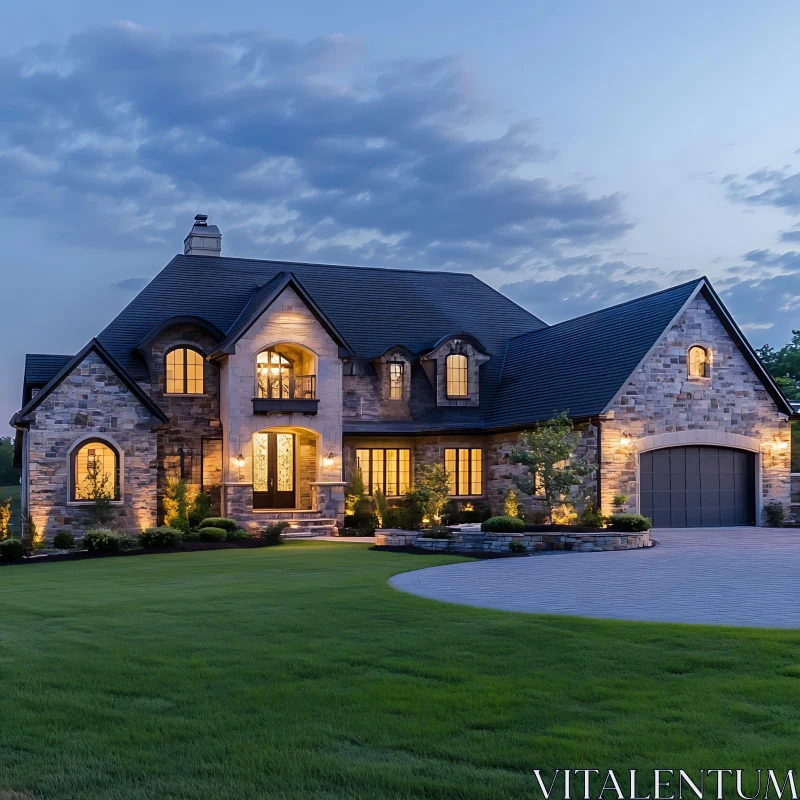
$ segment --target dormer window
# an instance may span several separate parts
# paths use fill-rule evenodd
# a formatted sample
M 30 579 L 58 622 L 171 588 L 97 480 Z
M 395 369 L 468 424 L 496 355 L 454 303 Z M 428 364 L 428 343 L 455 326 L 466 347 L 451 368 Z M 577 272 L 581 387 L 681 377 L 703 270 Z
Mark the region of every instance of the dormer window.
M 688 355 L 688 374 L 690 378 L 704 378 L 709 377 L 708 350 L 700 345 L 696 345 L 689 348 Z
M 204 356 L 197 350 L 187 347 L 178 347 L 167 352 L 165 360 L 166 386 L 166 394 L 204 394 Z
M 403 362 L 391 362 L 389 365 L 389 400 L 403 400 L 403 388 L 404 366 Z
M 446 370 L 447 398 L 467 397 L 469 395 L 468 376 L 468 359 L 466 355 L 460 354 L 449 354 L 446 359 Z

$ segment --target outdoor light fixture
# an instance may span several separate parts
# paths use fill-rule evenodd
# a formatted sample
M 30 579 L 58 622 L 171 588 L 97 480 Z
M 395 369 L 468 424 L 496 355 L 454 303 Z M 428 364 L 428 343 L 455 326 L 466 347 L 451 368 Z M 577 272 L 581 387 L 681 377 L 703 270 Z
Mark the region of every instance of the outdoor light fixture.
M 787 442 L 783 441 L 778 441 L 774 443 L 774 449 L 780 451 L 786 450 L 788 446 Z
M 334 462 L 334 456 L 333 452 L 328 452 L 328 454 L 323 457 L 323 466 L 328 467 L 333 466 Z
M 631 439 L 629 434 L 624 432 L 619 441 L 620 446 L 626 447 L 631 444 Z
M 241 453 L 236 457 L 234 459 L 234 463 L 238 468 L 242 468 L 245 466 L 246 462 L 245 456 Z

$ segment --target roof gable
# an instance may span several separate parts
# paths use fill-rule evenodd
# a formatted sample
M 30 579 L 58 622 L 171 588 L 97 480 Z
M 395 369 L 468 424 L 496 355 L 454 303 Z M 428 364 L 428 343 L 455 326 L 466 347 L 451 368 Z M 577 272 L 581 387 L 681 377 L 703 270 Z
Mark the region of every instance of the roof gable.
M 12 427 L 26 422 L 25 417 L 35 410 L 41 403 L 90 353 L 94 353 L 107 364 L 120 380 L 149 412 L 163 423 L 168 422 L 168 417 L 128 374 L 118 362 L 102 345 L 97 339 L 93 339 L 74 356 L 70 358 L 36 395 L 27 402 L 20 411 L 15 414 L 11 421 Z

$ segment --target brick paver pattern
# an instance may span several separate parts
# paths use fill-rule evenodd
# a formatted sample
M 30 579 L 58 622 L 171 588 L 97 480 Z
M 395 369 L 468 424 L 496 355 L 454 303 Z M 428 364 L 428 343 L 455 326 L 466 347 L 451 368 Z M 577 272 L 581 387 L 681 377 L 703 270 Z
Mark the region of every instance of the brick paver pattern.
M 710 528 L 702 529 L 655 529 L 651 534 L 660 544 L 649 549 L 598 553 L 557 553 L 538 556 L 479 561 L 427 568 L 394 576 L 389 583 L 398 589 L 431 599 L 501 610 L 628 620 L 761 627 L 800 628 L 800 530 L 757 528 Z

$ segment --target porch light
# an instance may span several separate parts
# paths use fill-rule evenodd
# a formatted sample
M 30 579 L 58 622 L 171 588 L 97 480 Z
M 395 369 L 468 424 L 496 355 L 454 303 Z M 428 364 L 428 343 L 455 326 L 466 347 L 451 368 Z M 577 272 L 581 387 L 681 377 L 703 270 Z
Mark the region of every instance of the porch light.
M 788 447 L 788 443 L 784 441 L 776 441 L 773 446 L 776 451 L 785 451 Z
M 619 440 L 620 446 L 625 447 L 629 446 L 632 441 L 628 433 L 623 433 Z
M 233 459 L 234 463 L 238 468 L 242 468 L 245 466 L 246 462 L 245 456 L 241 453 Z
M 334 456 L 333 452 L 328 452 L 328 454 L 323 457 L 323 467 L 329 467 L 333 466 L 334 462 Z

